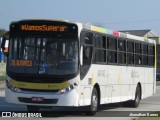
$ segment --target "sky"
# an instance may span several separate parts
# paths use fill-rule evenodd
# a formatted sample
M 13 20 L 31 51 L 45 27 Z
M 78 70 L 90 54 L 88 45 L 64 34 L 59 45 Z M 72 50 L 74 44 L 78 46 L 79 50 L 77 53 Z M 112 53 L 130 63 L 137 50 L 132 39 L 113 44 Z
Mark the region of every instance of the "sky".
M 159 36 L 160 34 L 160 0 L 0 0 L 0 28 L 7 29 L 8 31 L 9 27 L 9 24 L 13 21 L 15 21 L 23 19 L 43 19 L 68 20 L 73 22 L 77 22 L 86 23 L 102 26 L 108 29 L 117 30 L 117 31 L 122 30 L 134 30 L 151 29 L 157 33 Z

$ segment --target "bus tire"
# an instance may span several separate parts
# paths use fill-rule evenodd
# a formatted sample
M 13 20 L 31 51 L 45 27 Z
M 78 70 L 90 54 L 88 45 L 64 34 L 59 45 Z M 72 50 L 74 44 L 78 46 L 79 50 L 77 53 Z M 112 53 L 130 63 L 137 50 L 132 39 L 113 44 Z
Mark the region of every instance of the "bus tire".
M 98 95 L 96 87 L 95 89 L 94 87 L 92 92 L 91 99 L 91 104 L 89 108 L 89 111 L 86 112 L 86 115 L 92 116 L 95 115 L 98 109 Z
M 139 85 L 137 85 L 135 96 L 135 98 L 132 102 L 131 100 L 131 106 L 135 108 L 137 108 L 139 105 L 141 97 L 141 90 Z
M 27 109 L 29 112 L 33 111 L 37 111 L 37 113 L 40 109 L 40 107 L 39 106 L 27 105 Z

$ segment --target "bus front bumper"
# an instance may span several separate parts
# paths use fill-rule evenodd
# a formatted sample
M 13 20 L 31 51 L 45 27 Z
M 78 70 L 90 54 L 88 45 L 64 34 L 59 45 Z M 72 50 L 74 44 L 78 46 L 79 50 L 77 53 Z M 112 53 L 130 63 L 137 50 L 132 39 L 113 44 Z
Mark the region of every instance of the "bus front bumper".
M 6 102 L 16 104 L 29 105 L 46 106 L 63 106 L 70 107 L 70 106 L 74 107 L 78 107 L 79 105 L 78 106 L 79 97 L 78 92 L 74 89 L 68 92 L 66 92 L 62 94 L 58 92 L 52 92 L 54 93 L 48 92 L 28 92 L 30 91 L 26 92 L 27 91 L 23 92 L 14 92 L 9 89 L 6 86 L 5 91 L 5 98 Z

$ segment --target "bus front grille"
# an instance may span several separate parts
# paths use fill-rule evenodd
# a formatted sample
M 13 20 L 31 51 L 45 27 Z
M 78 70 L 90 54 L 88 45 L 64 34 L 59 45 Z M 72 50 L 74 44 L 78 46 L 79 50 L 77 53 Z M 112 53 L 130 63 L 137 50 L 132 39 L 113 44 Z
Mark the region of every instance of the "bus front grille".
M 31 98 L 17 97 L 19 98 L 17 99 L 21 102 L 25 103 L 29 103 L 42 104 L 56 104 L 58 100 L 59 99 L 43 99 L 43 101 L 32 101 L 32 98 Z
M 36 89 L 30 89 L 20 88 L 20 90 L 25 91 L 38 92 L 58 92 L 60 90 L 48 90 Z

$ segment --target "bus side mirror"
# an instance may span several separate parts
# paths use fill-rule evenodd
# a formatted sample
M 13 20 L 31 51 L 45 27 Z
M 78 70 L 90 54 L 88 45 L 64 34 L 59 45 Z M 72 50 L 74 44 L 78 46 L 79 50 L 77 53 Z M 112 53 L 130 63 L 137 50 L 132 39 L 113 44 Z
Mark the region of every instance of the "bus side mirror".
M 80 65 L 83 66 L 83 45 L 81 45 L 80 52 Z

